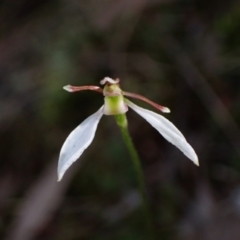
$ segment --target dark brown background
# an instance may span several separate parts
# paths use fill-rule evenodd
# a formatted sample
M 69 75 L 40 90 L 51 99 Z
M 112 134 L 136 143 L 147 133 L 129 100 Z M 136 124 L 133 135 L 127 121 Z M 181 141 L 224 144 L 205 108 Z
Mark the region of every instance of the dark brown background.
M 166 141 L 144 120 L 131 111 L 127 113 L 131 135 L 141 158 L 155 229 L 159 239 L 200 240 L 240 240 L 240 110 L 240 5 L 239 1 L 167 0 L 101 0 L 56 0 L 52 1 L 6 0 L 0 2 L 0 238 L 5 240 L 30 240 L 34 239 L 69 240 L 136 240 L 148 239 L 137 191 L 136 176 L 129 155 L 113 118 L 104 116 L 100 123 L 93 143 L 67 173 L 62 182 L 57 183 L 56 169 L 59 151 L 65 139 L 71 130 L 103 104 L 103 97 L 95 92 L 67 93 L 61 89 L 66 84 L 85 85 L 97 85 L 104 76 L 120 77 L 122 89 L 141 94 L 171 109 L 172 113 L 165 116 L 179 128 L 196 151 L 200 160 L 200 168 L 195 167 L 182 153 Z M 140 101 L 133 101 L 142 106 L 153 109 Z

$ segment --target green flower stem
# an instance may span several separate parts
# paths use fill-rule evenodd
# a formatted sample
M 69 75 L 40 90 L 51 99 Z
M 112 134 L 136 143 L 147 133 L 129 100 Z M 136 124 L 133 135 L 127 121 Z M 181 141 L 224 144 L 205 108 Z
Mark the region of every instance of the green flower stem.
M 123 138 L 126 145 L 130 153 L 134 166 L 137 176 L 138 182 L 138 186 L 141 196 L 143 204 L 145 217 L 146 217 L 147 225 L 149 233 L 150 234 L 149 239 L 154 239 L 154 234 L 152 222 L 152 219 L 147 199 L 146 189 L 145 188 L 143 172 L 141 166 L 139 157 L 131 138 L 130 134 L 129 133 L 127 123 L 127 119 L 125 114 L 118 114 L 120 115 L 115 115 L 116 120 L 119 127 L 120 127 Z

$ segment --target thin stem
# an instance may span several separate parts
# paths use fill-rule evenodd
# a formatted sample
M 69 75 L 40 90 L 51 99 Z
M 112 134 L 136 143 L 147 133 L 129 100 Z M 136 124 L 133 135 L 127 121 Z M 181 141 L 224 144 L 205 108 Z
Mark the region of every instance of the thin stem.
M 138 185 L 143 204 L 144 212 L 146 219 L 147 223 L 147 227 L 150 235 L 148 239 L 154 239 L 154 234 L 152 222 L 152 218 L 151 216 L 147 198 L 146 190 L 145 188 L 143 171 L 142 170 L 139 157 L 131 138 L 131 137 L 128 130 L 127 123 L 127 119 L 125 114 L 120 114 L 115 116 L 118 126 L 120 127 L 123 138 L 124 141 L 128 149 L 133 162 L 134 167 L 137 175 Z

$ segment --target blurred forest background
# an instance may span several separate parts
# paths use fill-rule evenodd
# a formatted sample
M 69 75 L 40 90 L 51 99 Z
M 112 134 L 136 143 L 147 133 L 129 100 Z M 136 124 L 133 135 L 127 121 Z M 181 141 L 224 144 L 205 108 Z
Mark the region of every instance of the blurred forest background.
M 169 143 L 143 119 L 130 110 L 127 114 L 131 135 L 140 156 L 155 230 L 158 239 L 171 240 L 240 240 L 240 234 L 240 34 L 240 2 L 233 0 L 104 0 L 100 1 L 88 0 L 3 0 L 0 4 L 0 238 L 6 240 L 78 240 L 139 240 L 148 239 L 138 191 L 136 177 L 129 154 L 113 117 L 104 116 L 100 123 L 93 143 L 66 174 L 61 182 L 57 183 L 56 167 L 61 146 L 70 132 L 103 104 L 103 98 L 100 94 L 88 91 L 71 94 L 61 89 L 65 85 L 99 85 L 99 81 L 105 77 L 120 78 L 122 90 L 141 94 L 171 109 L 171 114 L 165 114 L 182 132 L 199 156 L 200 168 L 196 167 L 176 148 Z M 134 99 L 137 104 L 155 111 L 152 107 Z

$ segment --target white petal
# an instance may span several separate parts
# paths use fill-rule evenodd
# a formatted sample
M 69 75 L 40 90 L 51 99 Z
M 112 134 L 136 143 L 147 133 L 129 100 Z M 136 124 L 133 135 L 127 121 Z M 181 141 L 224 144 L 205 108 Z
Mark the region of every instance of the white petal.
M 58 180 L 59 182 L 62 178 L 65 172 L 72 164 L 74 162 L 80 157 L 83 152 L 91 143 L 95 135 L 96 130 L 99 122 L 103 114 L 103 105 L 97 112 L 93 114 L 81 123 L 78 127 L 73 130 L 67 138 L 63 145 L 61 149 L 60 154 L 58 165 Z
M 140 107 L 134 104 L 130 101 L 127 99 L 125 100 L 129 107 L 131 108 L 141 116 L 147 121 L 165 138 L 171 143 L 177 147 L 190 159 L 197 165 L 199 165 L 198 158 L 194 150 L 193 149 L 186 140 L 184 136 L 182 134 L 171 122 L 164 117 L 156 113 Z

